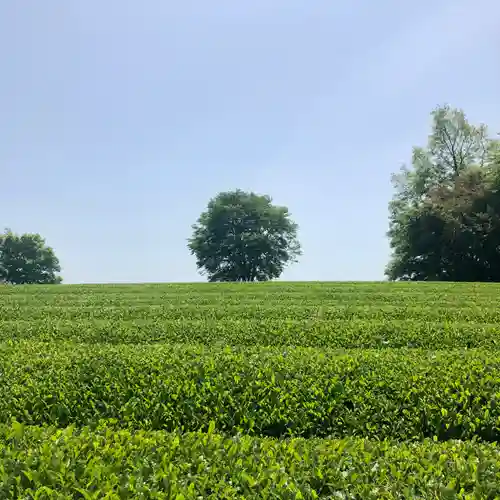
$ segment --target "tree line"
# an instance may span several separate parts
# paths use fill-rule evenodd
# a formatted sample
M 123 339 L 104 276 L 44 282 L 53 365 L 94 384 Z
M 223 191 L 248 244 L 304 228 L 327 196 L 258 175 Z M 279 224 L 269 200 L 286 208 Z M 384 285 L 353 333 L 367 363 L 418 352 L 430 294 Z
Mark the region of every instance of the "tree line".
M 485 125 L 475 126 L 468 121 L 463 111 L 444 105 L 432 111 L 432 128 L 426 146 L 413 148 L 411 165 L 402 167 L 393 177 L 394 195 L 389 204 L 389 238 L 392 254 L 385 273 L 390 281 L 500 281 L 500 140 L 490 136 Z M 280 277 L 287 265 L 297 261 L 302 252 L 298 237 L 298 226 L 292 219 L 287 207 L 274 205 L 270 196 L 235 190 L 220 193 L 209 201 L 207 208 L 192 227 L 193 231 L 187 247 L 195 257 L 198 270 L 211 282 L 232 281 L 264 281 Z M 15 284 L 61 284 L 59 259 L 39 234 L 18 234 L 6 229 L 0 236 L 0 281 Z
M 389 205 L 389 238 L 393 256 L 385 272 L 390 280 L 410 280 L 499 282 L 500 275 L 500 141 L 489 136 L 486 125 L 475 126 L 469 123 L 463 111 L 443 106 L 432 111 L 433 125 L 426 147 L 413 148 L 411 167 L 404 167 L 393 178 L 395 193 Z

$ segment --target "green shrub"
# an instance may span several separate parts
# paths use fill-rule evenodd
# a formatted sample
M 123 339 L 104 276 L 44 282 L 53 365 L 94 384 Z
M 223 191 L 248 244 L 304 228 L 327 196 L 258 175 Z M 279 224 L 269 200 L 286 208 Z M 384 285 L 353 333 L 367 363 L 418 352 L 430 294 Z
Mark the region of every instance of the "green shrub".
M 71 341 L 92 343 L 186 343 L 261 346 L 295 346 L 330 348 L 380 348 L 413 347 L 431 349 L 456 348 L 481 348 L 496 349 L 500 344 L 500 310 L 497 306 L 499 286 L 490 284 L 449 284 L 417 283 L 410 284 L 362 283 L 225 284 L 168 285 L 103 285 L 48 287 L 12 287 L 0 289 L 0 339 L 9 340 Z
M 439 352 L 412 350 L 361 350 L 342 353 L 303 348 L 240 348 L 169 345 L 83 345 L 23 342 L 8 346 L 4 344 L 0 350 L 0 368 L 3 380 L 0 386 L 0 422 L 8 422 L 13 417 L 28 424 L 93 425 L 104 419 L 131 428 L 195 431 L 206 429 L 209 421 L 214 421 L 217 430 L 225 432 L 240 431 L 263 436 L 358 436 L 412 440 L 435 436 L 440 439 L 479 437 L 490 442 L 500 438 L 500 354 L 470 350 Z
M 216 499 L 254 498 L 271 499 L 357 498 L 361 499 L 440 498 L 497 498 L 500 493 L 500 450 L 497 446 L 467 442 L 436 443 L 428 440 L 421 443 L 401 444 L 354 439 L 334 440 L 301 439 L 281 440 L 254 438 L 246 436 L 226 437 L 212 433 L 179 435 L 175 433 L 114 431 L 109 429 L 94 431 L 87 428 L 62 430 L 33 428 L 15 424 L 0 428 L 0 498 L 39 498 L 178 499 L 211 498 Z

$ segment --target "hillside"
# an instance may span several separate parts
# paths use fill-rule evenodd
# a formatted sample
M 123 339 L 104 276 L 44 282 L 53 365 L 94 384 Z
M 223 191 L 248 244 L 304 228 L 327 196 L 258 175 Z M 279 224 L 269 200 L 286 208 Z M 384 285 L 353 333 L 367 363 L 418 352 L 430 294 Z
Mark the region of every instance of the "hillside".
M 496 305 L 500 287 L 492 284 L 380 283 L 273 283 L 253 284 L 194 284 L 6 286 L 0 288 L 0 408 L 1 498 L 79 498 L 475 498 L 496 498 L 500 493 L 500 405 L 500 311 Z

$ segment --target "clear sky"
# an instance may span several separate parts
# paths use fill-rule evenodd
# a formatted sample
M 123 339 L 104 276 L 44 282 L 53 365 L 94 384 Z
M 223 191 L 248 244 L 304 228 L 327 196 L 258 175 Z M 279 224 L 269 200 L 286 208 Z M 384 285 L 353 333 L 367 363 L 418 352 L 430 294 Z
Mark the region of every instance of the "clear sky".
M 396 0 L 181 0 L 5 0 L 0 2 L 0 226 L 19 232 L 40 232 L 62 260 L 64 282 L 202 281 L 186 245 L 193 224 L 211 197 L 221 190 L 237 188 L 270 194 L 276 203 L 287 205 L 299 226 L 304 256 L 282 276 L 288 280 L 381 280 L 389 254 L 387 239 L 387 203 L 391 196 L 390 174 L 410 159 L 412 145 L 424 144 L 429 130 L 429 112 L 440 103 L 463 108 L 473 122 L 486 122 L 494 132 L 500 131 L 500 0 L 422 0 L 415 2 Z

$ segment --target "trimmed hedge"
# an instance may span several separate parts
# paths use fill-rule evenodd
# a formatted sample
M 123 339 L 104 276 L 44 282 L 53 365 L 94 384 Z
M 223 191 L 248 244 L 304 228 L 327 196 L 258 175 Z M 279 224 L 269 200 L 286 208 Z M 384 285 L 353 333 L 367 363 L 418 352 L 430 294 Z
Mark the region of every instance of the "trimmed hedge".
M 228 318 L 221 320 L 195 320 L 191 319 L 158 321 L 152 320 L 119 321 L 93 320 L 72 321 L 68 320 L 53 320 L 48 317 L 44 320 L 10 321 L 0 321 L 0 340 L 35 340 L 47 342 L 72 341 L 82 343 L 134 344 L 169 343 L 191 343 L 209 346 L 216 344 L 256 346 L 294 346 L 328 348 L 374 348 L 381 349 L 402 347 L 432 349 L 455 348 L 479 348 L 498 349 L 500 345 L 500 324 L 489 324 L 469 322 L 450 322 L 446 323 L 405 320 L 338 320 L 334 321 L 314 320 L 270 320 L 264 321 Z
M 361 436 L 382 439 L 416 440 L 435 436 L 439 440 L 477 437 L 487 441 L 499 440 L 500 433 L 500 354 L 479 350 L 439 352 L 412 350 L 361 350 L 342 353 L 303 348 L 233 348 L 172 345 L 82 345 L 23 342 L 0 345 L 0 422 L 8 422 L 12 418 L 33 425 L 95 425 L 103 418 L 108 424 L 132 428 L 194 431 L 205 430 L 211 420 L 219 432 L 241 432 L 263 436 Z
M 202 284 L 134 285 L 0 286 L 0 339 L 9 340 L 71 341 L 92 343 L 196 343 L 205 345 L 292 346 L 331 348 L 477 348 L 497 349 L 500 345 L 500 309 L 496 306 L 500 286 L 493 284 L 396 283 L 302 283 Z
M 0 498 L 77 499 L 228 499 L 247 498 L 278 499 L 305 499 L 328 498 L 350 499 L 451 498 L 497 498 L 500 494 L 500 449 L 495 445 L 470 442 L 456 442 L 436 443 L 428 440 L 412 444 L 395 444 L 357 439 L 332 440 L 302 439 L 280 440 L 243 436 L 225 437 L 212 432 L 180 435 L 159 432 L 98 430 L 68 428 L 63 430 L 24 427 L 15 421 L 11 426 L 0 427 Z

